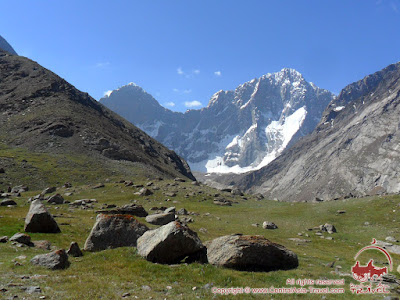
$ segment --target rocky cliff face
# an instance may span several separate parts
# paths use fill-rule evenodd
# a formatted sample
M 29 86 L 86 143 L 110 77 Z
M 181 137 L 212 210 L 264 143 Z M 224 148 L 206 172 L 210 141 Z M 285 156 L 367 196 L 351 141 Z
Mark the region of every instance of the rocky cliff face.
M 293 201 L 313 201 L 316 197 L 327 200 L 347 196 L 359 196 L 382 193 L 398 193 L 400 189 L 400 152 L 399 148 L 400 140 L 400 127 L 399 123 L 400 107 L 400 63 L 397 63 L 348 86 L 341 91 L 340 95 L 331 102 L 323 114 L 322 120 L 312 134 L 302 139 L 267 166 L 257 171 L 247 174 L 240 179 L 236 177 L 233 181 L 244 189 L 255 192 L 260 192 L 271 198 Z
M 14 55 L 18 55 L 17 54 L 10 44 L 1 36 L 0 37 L 0 49 L 6 51 L 10 54 Z
M 300 137 L 312 132 L 320 119 L 323 111 L 327 105 L 334 97 L 331 93 L 307 82 L 300 73 L 291 69 L 284 69 L 279 72 L 265 75 L 258 79 L 254 79 L 239 86 L 233 91 L 219 91 L 212 96 L 207 107 L 200 110 L 190 110 L 183 114 L 170 111 L 160 106 L 156 100 L 139 87 L 131 84 L 114 91 L 108 96 L 99 101 L 121 115 L 167 146 L 174 150 L 188 161 L 192 169 L 199 171 L 226 173 L 232 172 L 239 173 L 261 168 L 269 163 L 276 157 L 291 143 Z
M 186 162 L 174 152 L 168 149 L 128 122 L 96 101 L 86 93 L 81 92 L 64 80 L 35 62 L 23 57 L 12 55 L 0 49 L 0 142 L 7 145 L 23 147 L 36 152 L 88 155 L 108 162 L 127 161 L 142 165 L 165 175 L 175 177 L 181 175 L 194 179 Z

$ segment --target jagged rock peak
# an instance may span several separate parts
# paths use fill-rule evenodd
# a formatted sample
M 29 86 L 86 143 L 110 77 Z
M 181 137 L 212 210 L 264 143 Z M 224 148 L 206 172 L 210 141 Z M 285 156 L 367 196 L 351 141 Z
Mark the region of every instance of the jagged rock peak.
M 9 53 L 14 55 L 18 55 L 9 43 L 0 35 L 0 49 L 1 49 L 8 52 Z
M 147 93 L 143 88 L 139 86 L 135 83 L 133 82 L 131 82 L 118 88 L 114 90 L 107 92 L 104 96 L 104 98 L 109 98 L 112 94 L 117 92 L 132 93 L 138 93 L 136 92 L 144 93 L 148 94 Z

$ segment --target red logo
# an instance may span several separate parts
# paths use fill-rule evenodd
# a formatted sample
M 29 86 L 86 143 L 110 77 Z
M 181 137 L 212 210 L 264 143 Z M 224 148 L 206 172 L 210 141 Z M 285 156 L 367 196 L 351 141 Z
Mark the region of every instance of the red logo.
M 381 268 L 374 266 L 374 261 L 372 258 L 368 263 L 368 264 L 364 266 L 360 265 L 360 262 L 356 259 L 360 254 L 367 250 L 374 249 L 379 251 L 383 253 L 387 258 L 389 263 L 389 268 L 391 272 L 393 268 L 393 264 L 392 259 L 389 253 L 385 249 L 381 247 L 376 245 L 376 239 L 373 239 L 371 245 L 363 248 L 357 253 L 355 257 L 356 263 L 351 269 L 354 279 L 361 282 L 365 282 L 371 279 L 382 280 L 382 276 L 388 273 L 388 268 L 386 267 Z

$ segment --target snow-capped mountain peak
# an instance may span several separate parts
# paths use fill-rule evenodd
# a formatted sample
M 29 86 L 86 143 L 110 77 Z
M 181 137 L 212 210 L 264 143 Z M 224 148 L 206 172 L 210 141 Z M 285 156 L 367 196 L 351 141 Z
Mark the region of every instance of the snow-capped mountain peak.
M 161 107 L 155 99 L 143 91 L 136 91 L 135 95 L 122 93 L 120 89 L 108 98 L 101 99 L 105 104 L 144 130 L 150 135 L 174 150 L 188 161 L 192 169 L 197 171 L 218 172 L 244 172 L 260 168 L 270 162 L 295 140 L 313 130 L 317 124 L 326 106 L 335 97 L 331 93 L 307 82 L 297 70 L 285 68 L 278 72 L 267 74 L 239 85 L 235 90 L 227 91 L 221 90 L 212 95 L 207 107 L 197 110 L 191 110 L 184 113 L 172 112 Z

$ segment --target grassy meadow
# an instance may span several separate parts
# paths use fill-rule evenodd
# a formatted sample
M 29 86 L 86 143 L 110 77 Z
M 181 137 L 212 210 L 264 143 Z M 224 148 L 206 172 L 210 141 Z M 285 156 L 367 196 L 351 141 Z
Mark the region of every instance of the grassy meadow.
M 132 194 L 139 188 L 127 187 L 121 183 L 107 182 L 104 188 L 92 189 L 90 185 L 74 186 L 68 189 L 58 188 L 58 193 L 73 192 L 65 199 L 70 201 L 87 198 L 94 198 L 98 200 L 93 209 L 70 208 L 68 204 L 47 206 L 56 219 L 62 230 L 62 234 L 30 234 L 33 240 L 47 240 L 58 248 L 68 248 L 70 242 L 75 241 L 82 247 L 94 223 L 96 215 L 95 211 L 105 204 L 123 205 L 134 202 L 144 206 L 149 213 L 153 206 L 174 206 L 178 209 L 183 208 L 195 213 L 189 227 L 196 231 L 203 242 L 226 234 L 239 233 L 263 236 L 292 250 L 298 255 L 300 265 L 296 270 L 268 272 L 243 272 L 199 264 L 161 265 L 148 262 L 138 256 L 135 248 L 121 248 L 86 254 L 79 258 L 70 258 L 71 266 L 66 270 L 52 271 L 29 264 L 29 260 L 34 256 L 47 251 L 28 247 L 19 248 L 10 243 L 0 244 L 0 286 L 8 289 L 0 295 L 6 297 L 17 295 L 30 299 L 38 299 L 41 294 L 50 299 L 119 299 L 127 292 L 127 299 L 203 299 L 214 298 L 211 287 L 250 287 L 254 288 L 287 287 L 286 279 L 345 279 L 345 295 L 325 295 L 329 298 L 346 299 L 353 296 L 349 290 L 349 282 L 356 283 L 349 275 L 340 276 L 338 272 L 349 273 L 354 262 L 354 255 L 363 247 L 371 243 L 372 237 L 383 241 L 386 236 L 400 236 L 398 221 L 399 196 L 374 197 L 317 203 L 287 203 L 264 200 L 258 201 L 253 197 L 227 196 L 238 202 L 230 207 L 216 206 L 213 202 L 215 193 L 225 194 L 205 186 L 195 186 L 188 182 L 174 186 L 174 180 L 155 181 L 151 188 L 159 187 L 152 196 L 143 197 Z M 18 207 L 0 207 L 0 236 L 23 232 L 24 218 L 29 208 L 27 199 L 41 191 L 28 191 L 16 200 Z M 323 232 L 324 237 L 332 236 L 333 240 L 324 239 L 308 230 L 325 223 L 335 224 L 338 232 L 331 235 Z M 366 262 L 374 257 L 377 263 L 385 264 L 385 257 L 375 250 L 363 255 Z M 322 295 L 268 295 L 267 297 L 287 299 L 300 297 L 320 299 Z M 43 293 L 29 295 L 21 290 L 25 286 L 40 286 Z M 265 220 L 275 222 L 279 228 L 275 230 L 267 230 L 260 227 Z M 168 201 L 161 191 L 178 190 L 177 196 Z M 265 298 L 265 295 L 242 295 L 235 298 Z M 288 238 L 308 239 L 312 242 L 295 242 Z M 396 269 L 400 262 L 399 257 L 392 254 Z M 147 181 L 135 181 L 135 184 L 145 184 Z M 194 196 L 184 197 L 188 193 L 195 192 Z M 220 299 L 232 296 L 214 296 Z M 337 210 L 346 210 L 342 215 Z M 334 267 L 327 266 L 335 261 Z M 137 218 L 143 222 L 145 218 Z M 391 274 L 397 274 L 395 269 Z

